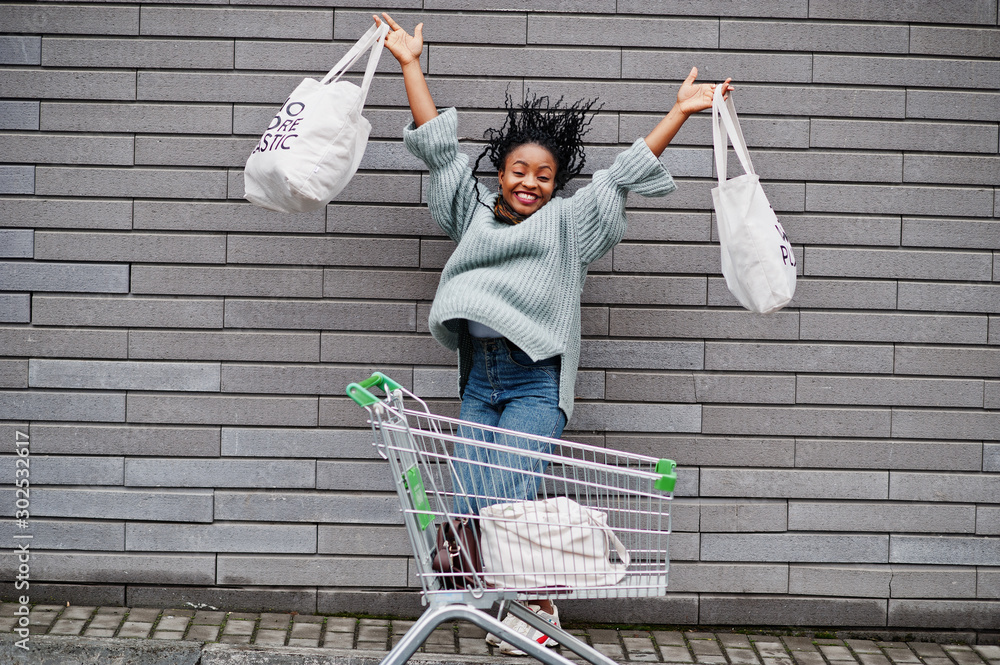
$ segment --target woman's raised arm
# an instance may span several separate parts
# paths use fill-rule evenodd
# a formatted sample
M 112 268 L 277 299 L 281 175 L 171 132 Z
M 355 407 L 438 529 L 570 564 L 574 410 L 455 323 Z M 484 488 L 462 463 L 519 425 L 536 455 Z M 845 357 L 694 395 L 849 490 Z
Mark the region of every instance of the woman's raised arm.
M 391 29 L 386 38 L 385 45 L 401 65 L 407 97 L 415 125 L 419 126 L 436 117 L 438 113 L 421 69 L 420 56 L 423 48 L 422 23 L 416 25 L 412 37 L 386 13 L 381 14 Z M 377 26 L 382 22 L 378 16 L 372 15 Z
M 645 139 L 646 142 L 653 154 L 659 157 L 674 137 L 689 115 L 711 107 L 715 88 L 715 84 L 704 84 L 694 85 L 697 77 L 697 68 L 693 67 L 691 71 L 679 89 L 676 102 L 671 110 Z M 727 93 L 735 88 L 730 85 L 731 79 L 727 79 L 720 85 L 724 86 L 723 92 Z

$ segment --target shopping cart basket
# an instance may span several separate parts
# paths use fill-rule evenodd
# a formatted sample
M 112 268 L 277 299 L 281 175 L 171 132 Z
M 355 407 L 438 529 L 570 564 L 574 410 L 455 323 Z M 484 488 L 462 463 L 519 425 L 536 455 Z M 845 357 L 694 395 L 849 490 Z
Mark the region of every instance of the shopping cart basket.
M 416 574 L 428 609 L 382 661 L 384 665 L 404 664 L 442 622 L 461 619 L 477 625 L 545 663 L 567 665 L 572 661 L 513 631 L 485 611 L 495 603 L 593 665 L 614 665 L 612 661 L 573 636 L 539 618 L 522 603 L 531 599 L 619 598 L 660 596 L 666 593 L 668 571 L 669 505 L 676 480 L 675 462 L 583 444 L 535 436 L 431 414 L 425 402 L 380 372 L 347 387 L 347 395 L 367 410 L 379 453 L 387 459 L 402 506 L 403 520 L 414 552 Z M 476 540 L 481 536 L 482 561 L 476 560 L 475 545 L 458 532 L 455 519 L 468 518 L 469 506 L 489 507 L 468 522 Z M 579 518 L 570 524 L 554 524 L 534 510 L 540 506 L 554 507 L 558 517 L 570 510 Z M 440 531 L 459 564 L 449 569 L 436 562 Z M 386 393 L 382 400 L 369 391 L 375 387 Z

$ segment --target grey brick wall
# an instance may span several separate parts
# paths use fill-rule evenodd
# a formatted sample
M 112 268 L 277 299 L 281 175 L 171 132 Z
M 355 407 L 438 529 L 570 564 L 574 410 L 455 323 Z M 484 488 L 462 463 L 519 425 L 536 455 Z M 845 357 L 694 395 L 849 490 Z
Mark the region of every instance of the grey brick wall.
M 463 150 L 475 156 L 483 130 L 501 121 L 504 92 L 602 98 L 590 139 L 588 175 L 657 123 L 692 64 L 705 80 L 736 79 L 736 101 L 763 185 L 795 246 L 801 276 L 793 306 L 766 318 L 741 310 L 721 279 L 710 193 L 714 178 L 708 114 L 690 119 L 663 157 L 680 189 L 662 200 L 631 196 L 626 240 L 593 266 L 583 294 L 584 339 L 576 414 L 565 436 L 677 460 L 680 478 L 674 509 L 671 594 L 642 603 L 567 604 L 566 618 L 607 619 L 607 607 L 639 623 L 766 624 L 995 631 L 1000 604 L 1000 37 L 997 0 L 886 2 L 879 0 L 536 0 L 397 0 L 388 7 L 405 26 L 424 21 L 428 40 L 423 63 L 438 104 L 459 106 Z M 452 250 L 424 205 L 425 171 L 400 145 L 409 116 L 398 66 L 385 54 L 369 98 L 372 138 L 360 172 L 338 200 L 317 213 L 281 216 L 242 202 L 244 159 L 277 106 L 304 75 L 320 76 L 369 24 L 359 2 L 119 2 L 0 3 L 0 512 L 12 515 L 16 431 L 31 434 L 32 599 L 380 613 L 419 611 L 399 507 L 357 407 L 342 395 L 345 384 L 382 368 L 446 413 L 456 413 L 454 356 L 431 340 L 425 322 L 441 268 Z M 0 596 L 11 597 L 14 557 L 0 556 Z M 14 548 L 14 526 L 2 519 L 0 549 Z

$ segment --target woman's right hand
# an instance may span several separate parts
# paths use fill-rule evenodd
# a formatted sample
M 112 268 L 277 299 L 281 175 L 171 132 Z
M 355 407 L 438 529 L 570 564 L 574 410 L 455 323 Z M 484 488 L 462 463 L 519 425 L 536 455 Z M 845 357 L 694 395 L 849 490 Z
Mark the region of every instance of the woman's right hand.
M 385 40 L 385 45 L 400 64 L 404 66 L 419 59 L 423 46 L 422 31 L 423 23 L 419 23 L 415 28 L 412 37 L 386 13 L 381 14 L 391 29 Z M 382 22 L 377 15 L 372 15 L 377 26 Z

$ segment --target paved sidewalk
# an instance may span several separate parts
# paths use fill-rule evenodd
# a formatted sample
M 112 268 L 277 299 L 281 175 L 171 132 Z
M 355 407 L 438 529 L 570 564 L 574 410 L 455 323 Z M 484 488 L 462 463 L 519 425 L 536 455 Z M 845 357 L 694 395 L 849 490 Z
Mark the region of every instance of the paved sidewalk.
M 282 663 L 309 665 L 331 663 L 377 663 L 414 621 L 314 616 L 285 613 L 247 613 L 203 610 L 35 605 L 27 616 L 29 651 L 17 648 L 15 642 L 25 637 L 14 632 L 26 620 L 16 615 L 17 603 L 0 603 L 0 663 L 87 663 L 134 662 L 143 665 L 165 664 Z M 961 644 L 969 635 L 955 632 L 953 643 L 858 639 L 821 632 L 801 636 L 745 634 L 741 632 L 698 632 L 694 630 L 627 630 L 590 628 L 569 630 L 617 662 L 657 662 L 698 665 L 1000 665 L 1000 646 Z M 485 643 L 482 629 L 460 622 L 438 628 L 421 650 L 421 663 L 533 663 L 530 659 L 501 656 Z M 572 652 L 563 652 L 570 660 L 579 660 Z M 939 640 L 949 635 L 937 633 Z

